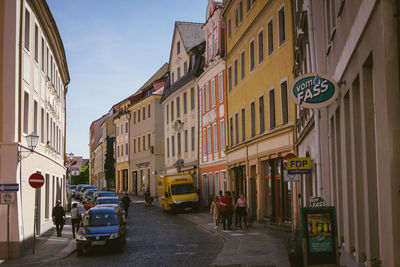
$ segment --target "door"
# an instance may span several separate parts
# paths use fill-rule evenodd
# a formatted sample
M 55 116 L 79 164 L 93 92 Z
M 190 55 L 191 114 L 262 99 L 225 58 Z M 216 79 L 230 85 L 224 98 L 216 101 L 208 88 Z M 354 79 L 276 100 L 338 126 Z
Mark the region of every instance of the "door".
M 214 194 L 215 190 L 214 177 L 213 173 L 209 173 L 208 180 L 208 200 L 207 204 L 210 205 L 212 200 L 212 198 Z
M 250 214 L 252 218 L 252 219 L 256 219 L 257 215 L 257 196 L 256 183 L 256 179 L 252 177 L 251 179 L 250 177 Z

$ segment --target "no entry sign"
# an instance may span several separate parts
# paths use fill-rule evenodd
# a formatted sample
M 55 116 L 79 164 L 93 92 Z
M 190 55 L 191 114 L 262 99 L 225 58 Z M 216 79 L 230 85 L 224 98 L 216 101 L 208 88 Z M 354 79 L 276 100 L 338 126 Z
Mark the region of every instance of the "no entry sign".
M 41 188 L 43 186 L 44 182 L 44 177 L 39 173 L 33 173 L 29 178 L 29 183 L 31 187 L 36 188 Z

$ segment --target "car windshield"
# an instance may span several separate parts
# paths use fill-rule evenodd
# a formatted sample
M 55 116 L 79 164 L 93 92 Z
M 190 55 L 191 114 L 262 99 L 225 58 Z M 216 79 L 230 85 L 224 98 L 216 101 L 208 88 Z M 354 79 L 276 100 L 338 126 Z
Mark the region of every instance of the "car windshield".
M 95 189 L 95 186 L 84 186 L 86 187 L 82 187 L 81 191 L 83 192 L 89 189 Z
M 77 186 L 75 185 L 71 185 L 68 187 L 72 190 L 75 190 Z
M 120 203 L 119 204 L 119 199 L 115 198 L 116 199 L 112 198 L 108 198 L 104 199 L 98 198 L 97 201 L 98 206 L 100 204 L 115 204 L 119 205 Z
M 112 192 L 103 192 L 98 194 L 100 195 L 98 196 L 114 196 L 116 195 Z
M 195 191 L 193 185 L 194 184 L 181 184 L 179 185 L 175 185 L 171 186 L 171 191 L 172 195 L 176 195 L 187 194 L 194 193 Z
M 96 214 L 90 214 L 87 226 L 103 226 L 118 225 L 118 218 L 116 213 L 98 213 Z

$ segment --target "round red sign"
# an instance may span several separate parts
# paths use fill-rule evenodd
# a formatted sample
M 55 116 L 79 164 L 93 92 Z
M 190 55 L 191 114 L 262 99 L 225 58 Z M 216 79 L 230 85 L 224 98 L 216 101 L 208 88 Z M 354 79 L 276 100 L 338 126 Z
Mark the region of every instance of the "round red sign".
M 293 153 L 289 153 L 285 155 L 283 163 L 285 168 L 287 168 L 287 160 L 292 158 L 296 158 L 297 156 L 297 155 Z
M 33 173 L 29 178 L 29 183 L 31 187 L 36 188 L 41 188 L 43 186 L 44 182 L 44 177 L 39 173 Z

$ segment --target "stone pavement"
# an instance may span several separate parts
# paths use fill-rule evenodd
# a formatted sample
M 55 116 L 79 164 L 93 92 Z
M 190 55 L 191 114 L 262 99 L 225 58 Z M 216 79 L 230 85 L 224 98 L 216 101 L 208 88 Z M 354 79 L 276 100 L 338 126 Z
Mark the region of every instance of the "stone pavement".
M 247 266 L 278 267 L 285 267 L 290 266 L 288 254 L 288 241 L 291 233 L 278 230 L 273 230 L 265 225 L 254 222 L 251 228 L 247 229 L 240 229 L 234 226 L 231 231 L 220 228 L 216 229 L 211 216 L 206 210 L 198 213 L 190 213 L 180 214 L 180 216 L 209 232 L 223 239 L 224 243 L 223 249 L 214 262 L 212 266 L 239 266 L 243 267 Z
M 72 238 L 72 228 L 71 223 L 70 216 L 68 213 L 66 223 L 63 228 L 62 237 L 57 237 L 55 226 L 46 232 L 39 236 L 36 240 L 35 250 L 35 254 L 32 253 L 32 246 L 26 251 L 24 256 L 20 258 L 8 260 L 3 262 L 2 265 L 7 266 L 15 266 L 38 265 L 46 265 L 52 262 L 56 261 L 69 255 L 75 251 L 75 239 Z

